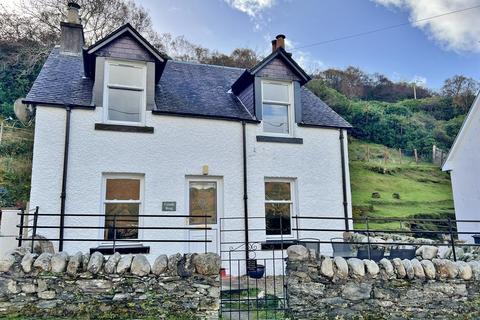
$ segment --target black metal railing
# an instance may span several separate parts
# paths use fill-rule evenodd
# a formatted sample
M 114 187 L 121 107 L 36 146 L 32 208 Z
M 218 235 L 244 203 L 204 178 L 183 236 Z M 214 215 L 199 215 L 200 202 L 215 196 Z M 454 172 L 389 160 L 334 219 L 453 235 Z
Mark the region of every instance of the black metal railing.
M 369 217 L 351 218 L 327 216 L 312 216 L 294 215 L 289 219 L 287 229 L 284 224 L 285 218 L 278 217 L 278 222 L 272 223 L 272 218 L 267 219 L 263 216 L 249 217 L 247 224 L 242 217 L 226 217 L 220 219 L 220 254 L 224 271 L 222 279 L 221 298 L 221 315 L 225 318 L 233 319 L 252 318 L 284 319 L 289 313 L 286 276 L 286 250 L 290 245 L 300 244 L 315 251 L 318 256 L 325 255 L 377 260 L 385 257 L 390 259 L 412 255 L 411 259 L 416 256 L 416 250 L 420 246 L 429 244 L 440 247 L 447 247 L 451 249 L 451 259 L 458 261 L 457 249 L 463 247 L 480 247 L 477 243 L 462 242 L 458 236 L 473 235 L 480 232 L 480 220 L 459 220 L 448 218 L 393 218 Z M 479 232 L 459 231 L 458 226 L 478 226 Z M 337 241 L 345 247 L 350 248 L 350 252 L 335 251 Z M 278 233 L 269 237 L 268 233 Z M 248 224 L 247 234 L 245 228 Z M 381 256 L 377 254 L 380 250 Z
M 58 237 L 50 237 L 44 233 L 41 234 L 42 240 L 60 243 L 67 242 L 95 242 L 108 243 L 112 249 L 112 253 L 118 251 L 119 247 L 119 243 L 130 243 L 134 242 L 143 243 L 199 243 L 204 244 L 204 252 L 208 252 L 208 243 L 213 242 L 208 237 L 208 231 L 212 229 L 208 223 L 208 219 L 211 215 L 199 215 L 163 214 L 111 214 L 107 215 L 99 213 L 70 213 L 62 215 L 66 218 L 67 224 L 62 227 L 55 221 L 46 218 L 53 218 L 62 216 L 56 213 L 41 213 L 38 206 L 34 209 L 29 211 L 22 210 L 18 215 L 20 216 L 20 223 L 16 226 L 19 230 L 17 239 L 20 247 L 24 241 L 30 241 L 31 250 L 33 253 L 35 241 L 38 241 L 39 230 L 52 229 L 60 231 L 61 227 L 64 231 L 71 230 L 88 230 L 107 231 L 103 237 L 94 236 L 80 237 L 68 237 L 68 232 L 59 233 Z M 179 237 L 175 238 L 167 236 L 162 232 L 167 230 L 191 231 L 203 231 L 203 239 L 190 239 L 183 237 Z M 92 218 L 98 222 L 97 218 L 105 218 L 105 222 L 109 222 L 111 224 L 81 225 L 68 225 L 68 218 L 72 217 L 82 218 L 83 222 L 87 219 Z M 122 238 L 117 235 L 120 230 L 136 230 L 137 234 L 142 230 L 146 230 L 161 231 L 152 234 L 148 237 L 126 237 Z M 199 225 L 189 225 L 179 222 L 178 225 L 171 225 L 171 219 L 187 219 L 194 218 L 198 219 L 203 217 L 204 223 Z M 157 223 L 165 218 L 165 225 L 156 226 L 151 224 L 151 219 L 156 219 Z M 137 224 L 132 226 L 123 226 L 119 225 L 119 221 L 126 222 L 137 222 Z M 142 224 L 138 223 L 140 219 L 144 220 Z M 125 218 L 134 218 L 129 220 Z

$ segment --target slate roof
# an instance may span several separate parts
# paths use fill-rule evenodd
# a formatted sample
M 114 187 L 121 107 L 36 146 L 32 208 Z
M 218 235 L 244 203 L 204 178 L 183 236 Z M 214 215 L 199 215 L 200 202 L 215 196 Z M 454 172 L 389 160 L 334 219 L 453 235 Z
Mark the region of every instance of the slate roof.
M 184 114 L 193 114 L 201 116 L 206 116 L 230 118 L 245 120 L 255 120 L 245 108 L 244 108 L 235 95 L 230 92 L 231 85 L 240 76 L 244 69 L 216 66 L 201 64 L 181 62 L 169 60 L 157 85 L 155 98 L 158 111 L 162 112 Z
M 166 113 L 183 115 L 231 119 L 238 120 L 255 121 L 255 117 L 248 112 L 235 95 L 231 93 L 231 85 L 244 73 L 245 69 L 198 64 L 167 60 L 166 65 L 160 80 L 156 86 L 155 100 L 157 107 L 154 113 Z M 79 56 L 60 54 L 59 48 L 54 48 L 24 101 L 28 103 L 54 105 L 62 105 L 67 104 L 78 107 L 93 107 L 92 98 L 93 80 L 84 77 L 83 58 Z M 320 99 L 303 86 L 301 99 L 304 125 L 327 127 L 350 128 L 350 124 L 331 109 Z
M 55 47 L 50 54 L 27 96 L 23 101 L 27 103 L 61 105 L 70 104 L 68 105 L 88 107 L 91 106 L 92 98 L 93 80 L 84 77 L 83 58 L 79 56 L 60 54 L 60 47 Z

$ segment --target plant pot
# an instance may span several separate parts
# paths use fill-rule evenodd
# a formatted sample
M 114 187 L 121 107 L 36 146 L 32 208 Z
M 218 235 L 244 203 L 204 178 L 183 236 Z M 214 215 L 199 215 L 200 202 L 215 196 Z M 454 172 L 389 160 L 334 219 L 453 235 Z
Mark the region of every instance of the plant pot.
M 247 271 L 248 276 L 255 279 L 259 279 L 263 277 L 265 272 L 265 266 L 261 265 L 257 265 L 255 269 Z

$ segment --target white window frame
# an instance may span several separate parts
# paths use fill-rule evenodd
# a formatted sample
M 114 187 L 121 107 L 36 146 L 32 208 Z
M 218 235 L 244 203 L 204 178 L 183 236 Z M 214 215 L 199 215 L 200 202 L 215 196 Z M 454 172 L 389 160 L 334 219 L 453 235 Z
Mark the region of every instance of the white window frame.
M 266 79 L 261 80 L 261 84 L 262 116 L 262 131 L 264 135 L 273 136 L 291 137 L 294 136 L 294 124 L 295 120 L 294 115 L 295 117 L 294 106 L 294 96 L 293 81 L 282 81 Z M 264 104 L 283 105 L 281 106 L 287 105 L 288 111 L 288 134 L 280 133 L 274 133 L 265 131 L 264 125 L 263 106 Z M 266 84 L 287 85 L 288 89 L 289 101 L 268 100 L 263 98 L 264 86 Z
M 296 178 L 270 178 L 266 177 L 264 180 L 264 190 L 263 195 L 264 203 L 265 226 L 265 234 L 267 239 L 277 239 L 284 238 L 291 239 L 295 238 L 294 230 L 295 226 L 294 225 L 294 221 L 293 217 L 297 214 L 297 205 L 296 201 L 297 197 L 296 192 L 297 188 L 296 187 Z M 266 228 L 266 211 L 265 204 L 269 203 L 290 203 L 290 234 L 278 235 L 268 235 Z M 285 182 L 290 183 L 291 200 L 265 200 L 265 182 Z
M 101 218 L 100 224 L 101 228 L 99 238 L 102 239 L 101 244 L 111 245 L 114 241 L 105 239 L 105 229 L 102 229 L 105 227 L 106 213 L 105 208 L 107 203 L 139 203 L 139 215 L 143 215 L 144 203 L 145 202 L 144 195 L 144 175 L 135 173 L 103 173 L 102 176 L 102 192 L 101 205 L 102 209 L 101 211 L 103 215 Z M 140 193 L 139 200 L 106 200 L 107 186 L 107 179 L 131 179 L 140 180 Z M 127 245 L 130 243 L 137 243 L 143 239 L 143 229 L 138 229 L 138 237 L 135 239 L 129 239 L 132 241 L 126 241 L 124 240 L 117 242 L 117 246 Z M 139 217 L 138 222 L 139 227 L 143 225 L 143 217 Z
M 104 113 L 103 111 L 104 122 L 110 124 L 115 124 L 137 126 L 143 126 L 145 123 L 146 103 L 147 71 L 147 67 L 145 63 L 136 62 L 121 60 L 111 59 L 105 60 L 104 76 L 103 99 L 103 105 Z M 123 121 L 109 120 L 109 114 L 108 88 L 119 89 L 130 90 L 135 91 L 139 91 L 143 92 L 142 97 L 140 104 L 140 121 L 136 122 L 132 121 Z M 110 84 L 110 65 L 120 65 L 130 67 L 138 68 L 142 69 L 144 82 L 143 82 L 142 86 L 127 86 L 115 84 Z

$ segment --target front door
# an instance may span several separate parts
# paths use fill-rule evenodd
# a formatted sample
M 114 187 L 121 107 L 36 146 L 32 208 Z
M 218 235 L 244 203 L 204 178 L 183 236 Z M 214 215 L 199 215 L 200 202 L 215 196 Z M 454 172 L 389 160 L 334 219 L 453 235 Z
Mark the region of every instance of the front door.
M 201 242 L 190 242 L 188 245 L 188 252 L 206 252 L 204 251 L 219 253 L 219 220 L 222 215 L 223 207 L 222 179 L 213 177 L 189 177 L 187 180 L 187 205 L 188 213 L 191 217 L 186 221 L 192 229 L 188 230 L 189 236 L 189 240 Z M 211 228 L 211 230 L 200 230 L 206 226 Z M 202 242 L 206 239 L 210 241 L 209 243 Z M 196 226 L 199 230 L 194 230 Z

